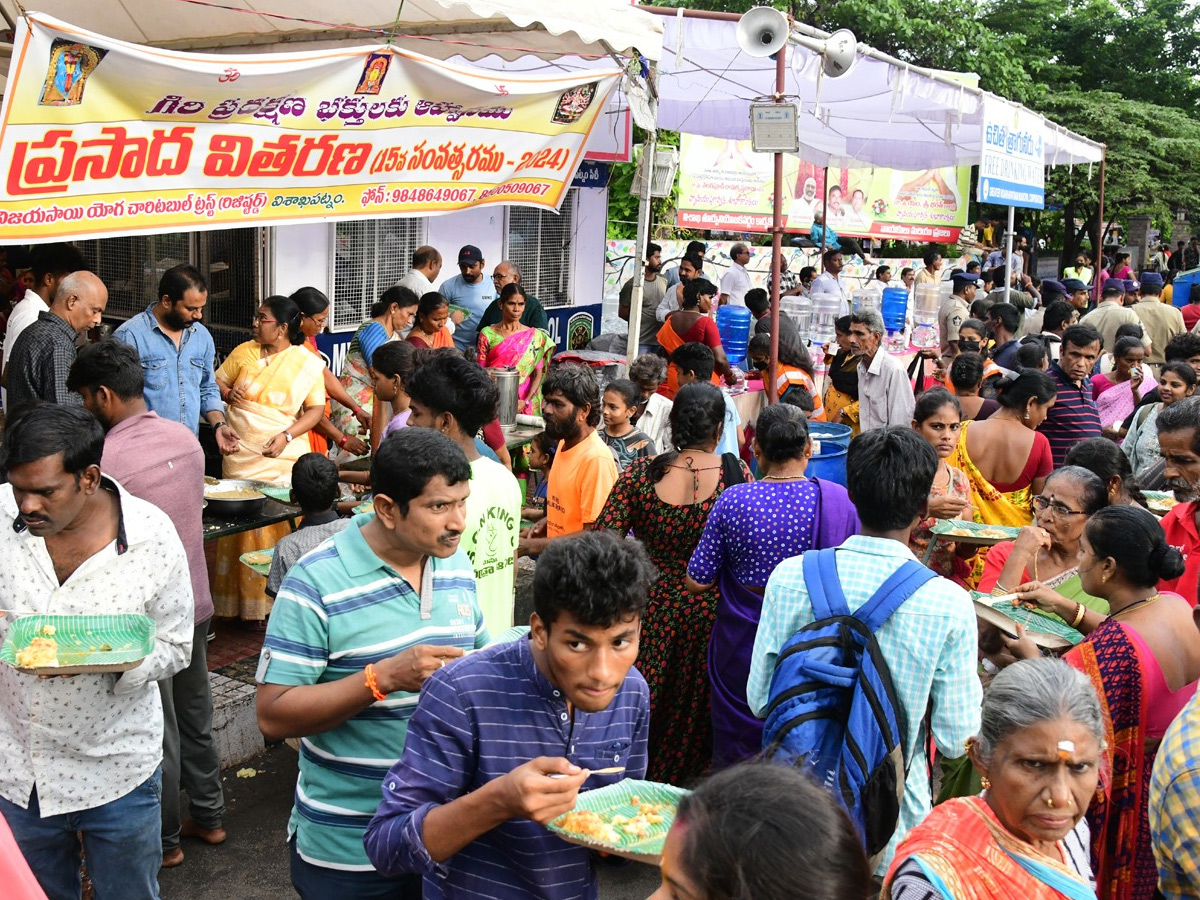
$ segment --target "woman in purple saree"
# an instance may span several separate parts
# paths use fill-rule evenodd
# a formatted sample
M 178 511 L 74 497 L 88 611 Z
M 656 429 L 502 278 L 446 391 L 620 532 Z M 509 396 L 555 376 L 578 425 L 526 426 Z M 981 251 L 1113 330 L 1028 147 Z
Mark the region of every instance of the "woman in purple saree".
M 797 407 L 777 403 L 759 414 L 753 448 L 760 472 L 757 482 L 728 487 L 715 502 L 702 536 L 688 566 L 688 590 L 699 593 L 719 584 L 720 597 L 708 651 L 712 699 L 714 767 L 722 768 L 760 753 L 763 722 L 751 713 L 745 695 L 765 585 L 779 562 L 808 550 L 835 547 L 859 530 L 859 519 L 844 487 L 833 482 L 803 476 L 813 449 L 805 416 Z

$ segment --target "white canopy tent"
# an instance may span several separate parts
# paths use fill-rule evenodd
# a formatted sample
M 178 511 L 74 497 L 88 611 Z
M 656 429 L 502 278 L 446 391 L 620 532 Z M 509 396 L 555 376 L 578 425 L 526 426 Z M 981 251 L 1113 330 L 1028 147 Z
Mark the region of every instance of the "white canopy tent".
M 549 59 L 566 55 L 626 54 L 634 50 L 655 61 L 661 53 L 661 25 L 656 17 L 619 0 L 590 0 L 583 4 L 558 5 L 532 0 L 359 0 L 336 5 L 323 0 L 92 0 L 38 0 L 29 7 L 81 27 L 128 42 L 176 50 L 207 50 L 260 47 L 265 51 L 307 49 L 334 44 L 370 44 L 387 37 L 397 46 L 441 59 L 457 56 L 473 60 L 492 55 L 513 59 L 530 54 Z M 11 24 L 21 13 L 15 0 L 0 0 L 0 10 Z
M 906 170 L 977 164 L 980 156 L 982 111 L 985 99 L 1011 103 L 952 76 L 910 65 L 859 43 L 855 68 L 839 78 L 820 77 L 821 56 L 812 46 L 829 35 L 794 22 L 787 54 L 786 92 L 801 98 L 800 137 L 803 158 L 819 165 L 850 167 L 883 166 Z M 663 54 L 658 71 L 659 127 L 704 136 L 742 140 L 750 138 L 749 103 L 775 92 L 775 61 L 746 55 L 737 45 L 737 15 L 654 8 L 664 23 Z M 1037 116 L 1046 123 L 1046 162 L 1050 166 L 1100 162 L 1104 146 Z

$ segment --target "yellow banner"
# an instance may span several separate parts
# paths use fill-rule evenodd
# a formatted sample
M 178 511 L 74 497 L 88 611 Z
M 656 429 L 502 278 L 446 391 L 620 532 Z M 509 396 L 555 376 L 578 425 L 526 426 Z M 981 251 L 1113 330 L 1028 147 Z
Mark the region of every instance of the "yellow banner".
M 6 196 L 0 211 L 0 242 L 33 242 L 143 233 L 303 222 L 317 219 L 439 214 L 483 204 L 517 204 L 557 209 L 583 157 L 587 139 L 621 71 L 616 68 L 548 78 L 495 72 L 447 63 L 385 45 L 295 53 L 219 55 L 170 52 L 111 40 L 34 12 L 19 22 L 0 122 L 0 172 Z

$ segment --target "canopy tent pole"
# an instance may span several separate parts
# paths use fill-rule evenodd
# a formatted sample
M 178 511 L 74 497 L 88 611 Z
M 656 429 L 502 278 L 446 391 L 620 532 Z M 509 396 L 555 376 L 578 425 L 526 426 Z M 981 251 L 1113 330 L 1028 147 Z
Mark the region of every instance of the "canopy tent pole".
M 657 135 L 657 131 L 649 131 L 643 148 L 641 165 L 644 174 L 638 208 L 635 254 L 640 263 L 635 271 L 628 316 L 628 330 L 626 352 L 627 370 L 639 352 L 640 325 L 645 285 L 644 270 L 652 216 L 652 193 L 653 169 Z
M 1011 260 L 1013 252 L 1013 234 L 1015 226 L 1015 208 L 1009 205 L 1007 220 L 1006 251 L 1004 266 L 1006 273 L 1006 280 L 1004 288 L 1004 302 L 1009 304 L 1011 291 Z
M 777 151 L 774 155 L 774 174 L 773 199 L 770 325 L 768 383 L 765 387 L 768 405 L 778 401 L 776 387 L 778 373 L 778 361 L 781 288 L 783 221 L 782 200 L 784 173 L 783 153 Z M 781 105 L 784 101 L 787 43 L 775 54 L 776 70 L 776 87 L 774 102 Z
M 1100 182 L 1098 196 L 1098 206 L 1099 246 L 1093 246 L 1092 250 L 1094 271 L 1093 278 L 1093 295 L 1095 304 L 1099 304 L 1101 298 L 1100 293 L 1100 282 L 1098 277 L 1103 261 L 1103 253 L 1102 249 L 1104 232 L 1105 198 L 1106 170 L 1106 144 L 1102 148 L 1100 164 Z

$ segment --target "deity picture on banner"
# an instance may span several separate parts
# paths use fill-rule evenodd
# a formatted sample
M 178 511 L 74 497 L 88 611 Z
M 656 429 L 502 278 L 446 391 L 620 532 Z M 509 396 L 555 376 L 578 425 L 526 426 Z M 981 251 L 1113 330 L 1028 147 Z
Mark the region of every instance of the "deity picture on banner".
M 107 50 L 64 39 L 57 39 L 52 42 L 44 86 L 39 99 L 39 106 L 74 106 L 82 103 L 85 84 L 88 78 L 106 54 Z

